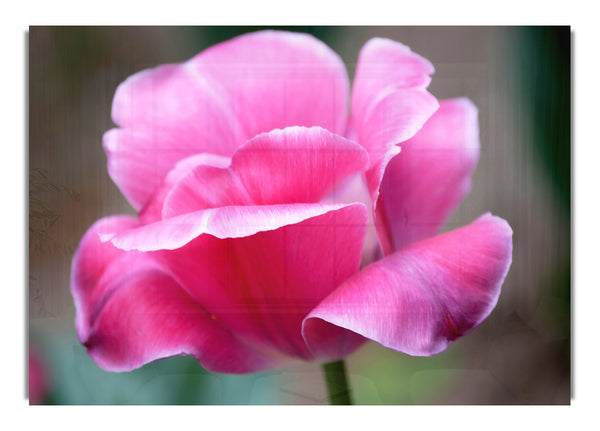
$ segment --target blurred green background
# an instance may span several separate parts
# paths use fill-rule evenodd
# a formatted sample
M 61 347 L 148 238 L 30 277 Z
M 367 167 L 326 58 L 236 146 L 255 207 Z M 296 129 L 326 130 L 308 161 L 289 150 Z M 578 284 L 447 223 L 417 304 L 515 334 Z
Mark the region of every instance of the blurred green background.
M 312 33 L 341 55 L 352 79 L 360 47 L 373 36 L 387 37 L 403 43 L 432 62 L 437 69 L 429 90 L 439 99 L 466 96 L 478 105 L 480 118 L 481 158 L 473 180 L 473 189 L 443 230 L 467 224 L 487 210 L 508 220 L 514 231 L 513 262 L 496 309 L 482 325 L 434 358 L 414 358 L 370 343 L 346 359 L 356 404 L 569 404 L 571 396 L 570 188 L 571 38 L 570 27 L 287 27 L 288 30 Z M 184 61 L 210 45 L 262 27 L 31 27 L 29 33 L 29 244 L 28 329 L 30 341 L 41 353 L 49 378 L 47 404 L 327 404 L 325 385 L 319 364 L 313 363 L 280 371 L 241 376 L 210 374 L 189 356 L 160 360 L 128 373 L 106 373 L 96 366 L 78 343 L 73 324 L 74 308 L 68 287 L 71 257 L 83 233 L 98 218 L 112 214 L 133 212 L 106 173 L 106 159 L 101 146 L 101 135 L 113 126 L 109 114 L 115 87 L 132 73 L 160 64 Z

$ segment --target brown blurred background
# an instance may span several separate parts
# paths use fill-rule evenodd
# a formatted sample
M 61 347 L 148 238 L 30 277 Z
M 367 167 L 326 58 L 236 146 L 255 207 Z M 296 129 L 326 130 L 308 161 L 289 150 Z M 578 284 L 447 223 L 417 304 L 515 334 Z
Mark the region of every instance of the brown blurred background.
M 388 37 L 403 43 L 432 62 L 437 70 L 429 90 L 440 99 L 466 95 L 479 107 L 481 156 L 473 181 L 473 189 L 444 230 L 469 223 L 487 210 L 508 220 L 514 231 L 513 262 L 496 309 L 481 326 L 433 358 L 414 358 L 370 343 L 346 359 L 356 404 L 568 404 L 571 396 L 570 209 L 570 33 L 569 27 L 296 27 L 287 29 L 312 33 L 341 55 L 352 79 L 360 47 L 372 36 Z M 45 402 L 53 404 L 326 404 L 325 384 L 318 363 L 286 370 L 245 376 L 214 375 L 205 371 L 192 358 L 174 358 L 158 361 L 130 373 L 106 373 L 95 366 L 78 343 L 73 324 L 74 308 L 69 289 L 70 260 L 83 233 L 97 218 L 118 213 L 134 213 L 106 173 L 106 159 L 101 146 L 101 135 L 113 126 L 109 115 L 115 87 L 132 73 L 158 64 L 184 61 L 208 46 L 260 27 L 31 27 L 29 34 L 29 288 L 29 335 L 44 357 L 51 385 Z

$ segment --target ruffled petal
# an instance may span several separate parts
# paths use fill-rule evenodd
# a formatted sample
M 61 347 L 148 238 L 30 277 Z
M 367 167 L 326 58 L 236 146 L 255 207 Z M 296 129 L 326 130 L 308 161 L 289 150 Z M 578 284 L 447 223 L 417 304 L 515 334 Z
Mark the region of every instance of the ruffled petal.
M 427 122 L 421 131 L 411 139 L 402 144 L 402 152 L 391 160 L 387 167 L 380 189 L 380 193 L 376 211 L 378 231 L 386 254 L 412 243 L 435 235 L 469 190 L 471 185 L 471 176 L 475 168 L 479 155 L 479 138 L 477 109 L 469 99 L 462 98 L 442 101 L 439 109 Z
M 191 156 L 179 161 L 171 171 L 170 170 L 162 184 L 154 194 L 152 198 L 139 214 L 139 218 L 142 224 L 147 224 L 161 220 L 164 203 L 165 199 L 176 183 L 180 181 L 187 175 L 199 166 L 209 166 L 215 168 L 225 168 L 229 166 L 231 162 L 230 158 L 207 153 L 203 153 L 197 155 Z
M 441 352 L 454 340 L 470 331 L 482 322 L 491 312 L 498 300 L 502 283 L 508 271 L 512 257 L 512 231 L 507 222 L 488 213 L 482 216 L 467 226 L 412 245 L 392 254 L 365 268 L 359 273 L 345 282 L 311 312 L 304 324 L 304 335 L 311 350 L 317 354 L 328 354 L 332 350 L 328 343 L 335 342 L 319 336 L 318 330 L 329 325 L 334 325 L 354 332 L 388 347 L 411 355 L 428 356 Z
M 168 218 L 198 210 L 229 205 L 263 205 L 319 202 L 333 189 L 335 185 L 352 173 L 365 169 L 368 163 L 367 153 L 361 146 L 320 128 L 290 127 L 282 130 L 276 130 L 259 135 L 246 143 L 234 154 L 230 167 L 220 169 L 205 165 L 199 165 L 174 185 L 165 200 L 161 217 Z
M 170 269 L 178 281 L 197 302 L 202 304 L 218 323 L 251 345 L 266 349 L 273 349 L 295 358 L 313 359 L 301 335 L 301 323 L 308 313 L 343 281 L 358 270 L 365 232 L 366 208 L 360 204 L 342 207 L 318 214 L 294 224 L 289 224 L 241 238 L 218 239 L 210 235 L 202 235 L 175 250 L 151 252 L 154 256 Z

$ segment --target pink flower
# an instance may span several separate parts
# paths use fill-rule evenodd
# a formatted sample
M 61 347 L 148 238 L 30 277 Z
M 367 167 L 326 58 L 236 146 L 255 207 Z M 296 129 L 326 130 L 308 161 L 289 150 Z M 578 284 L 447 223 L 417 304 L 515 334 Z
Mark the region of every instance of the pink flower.
M 157 359 L 180 354 L 194 355 L 206 369 L 216 372 L 245 373 L 285 366 L 291 359 L 329 361 L 345 357 L 369 339 L 410 355 L 433 355 L 445 349 L 451 341 L 475 328 L 494 308 L 511 261 L 512 231 L 505 221 L 488 213 L 461 229 L 434 236 L 468 190 L 479 152 L 477 110 L 468 99 L 438 101 L 426 90 L 434 66 L 401 44 L 386 39 L 372 39 L 361 50 L 350 101 L 348 76 L 341 59 L 323 43 L 305 34 L 265 31 L 242 36 L 213 47 L 180 64 L 162 66 L 133 75 L 117 88 L 111 116 L 118 127 L 103 136 L 110 176 L 140 216 L 112 216 L 97 221 L 83 237 L 73 261 L 71 286 L 77 312 L 75 322 L 79 338 L 99 367 L 113 371 L 130 370 Z M 356 193 L 364 181 L 367 207 Z
M 48 392 L 49 385 L 48 382 L 48 378 L 45 365 L 39 350 L 34 345 L 30 344 L 29 349 L 28 367 L 29 401 L 31 405 L 43 404 Z

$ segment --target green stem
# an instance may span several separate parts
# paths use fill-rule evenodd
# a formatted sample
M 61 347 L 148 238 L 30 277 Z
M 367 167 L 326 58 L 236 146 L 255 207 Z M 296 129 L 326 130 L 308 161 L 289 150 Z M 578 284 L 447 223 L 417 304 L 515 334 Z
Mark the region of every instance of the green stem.
M 329 398 L 331 405 L 351 405 L 352 403 L 345 365 L 343 360 L 323 364 L 323 369 L 325 374 Z

